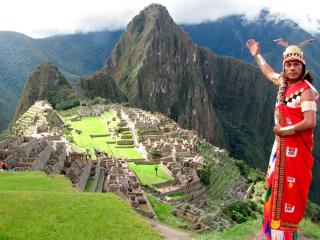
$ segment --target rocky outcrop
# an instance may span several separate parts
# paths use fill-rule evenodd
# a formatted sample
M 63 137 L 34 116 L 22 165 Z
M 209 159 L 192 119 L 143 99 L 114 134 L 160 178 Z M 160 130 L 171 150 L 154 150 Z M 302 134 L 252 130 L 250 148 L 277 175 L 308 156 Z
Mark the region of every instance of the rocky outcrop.
M 45 62 L 38 66 L 28 79 L 26 83 L 18 104 L 13 121 L 13 123 L 32 105 L 38 100 L 43 100 L 47 99 L 54 108 L 58 108 L 62 109 L 66 107 L 72 107 L 72 105 L 77 105 L 79 101 L 73 92 L 65 77 L 52 62 Z

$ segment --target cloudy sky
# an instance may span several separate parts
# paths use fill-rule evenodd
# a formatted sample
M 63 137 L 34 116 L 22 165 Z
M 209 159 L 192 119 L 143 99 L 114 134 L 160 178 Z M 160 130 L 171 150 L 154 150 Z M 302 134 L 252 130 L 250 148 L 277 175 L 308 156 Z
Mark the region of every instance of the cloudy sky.
M 252 21 L 262 8 L 267 8 L 271 13 L 276 15 L 281 18 L 289 18 L 295 21 L 303 28 L 311 33 L 320 32 L 319 23 L 319 9 L 320 5 L 319 1 L 313 0 L 305 0 L 301 1 L 293 0 L 187 0 L 159 0 L 157 1 L 141 0 L 57 0 L 53 1 L 45 0 L 2 0 L 0 7 L 0 31 L 13 31 L 20 32 L 32 37 L 36 38 L 68 33 L 93 31 L 106 29 L 113 30 L 125 27 L 129 21 L 145 7 L 152 3 L 160 3 L 166 7 L 176 23 L 197 23 L 209 20 L 215 20 L 220 17 L 232 14 L 244 14 Z

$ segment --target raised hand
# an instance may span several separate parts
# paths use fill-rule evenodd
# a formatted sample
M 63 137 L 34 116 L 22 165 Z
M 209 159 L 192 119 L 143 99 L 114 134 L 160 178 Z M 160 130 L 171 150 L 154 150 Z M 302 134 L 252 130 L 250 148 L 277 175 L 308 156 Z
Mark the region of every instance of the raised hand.
M 260 53 L 260 48 L 259 44 L 256 40 L 252 39 L 249 39 L 246 43 L 247 46 L 252 56 L 255 57 Z

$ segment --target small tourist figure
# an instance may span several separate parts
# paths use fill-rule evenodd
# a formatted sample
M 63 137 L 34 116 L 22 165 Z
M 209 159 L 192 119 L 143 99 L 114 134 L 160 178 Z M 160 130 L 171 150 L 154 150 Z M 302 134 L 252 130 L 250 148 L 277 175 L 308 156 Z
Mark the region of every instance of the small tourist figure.
M 156 165 L 154 169 L 155 169 L 156 175 L 157 176 L 158 169 L 158 165 Z
M 0 163 L 0 167 L 2 171 L 8 170 L 8 164 L 6 160 L 4 160 Z

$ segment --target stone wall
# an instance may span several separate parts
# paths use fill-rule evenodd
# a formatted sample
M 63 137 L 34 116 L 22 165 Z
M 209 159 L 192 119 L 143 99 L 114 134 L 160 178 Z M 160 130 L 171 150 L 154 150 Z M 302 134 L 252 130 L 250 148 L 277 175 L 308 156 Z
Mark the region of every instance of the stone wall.
M 92 161 L 90 160 L 83 169 L 82 174 L 80 178 L 80 183 L 79 181 L 78 188 L 83 191 L 84 191 L 87 181 L 90 175 L 91 165 L 92 165 Z
M 29 141 L 23 142 L 20 144 L 12 147 L 12 149 L 16 151 L 20 156 L 27 156 L 27 157 L 31 156 L 32 150 L 38 147 L 38 143 L 37 139 L 32 139 Z
M 78 153 L 72 152 L 69 157 L 69 161 L 71 162 L 71 166 L 66 170 L 66 176 L 71 180 L 73 184 L 81 190 L 84 190 L 85 186 L 90 174 L 92 162 L 91 160 L 87 160 L 85 155 L 80 153 Z
M 52 128 L 52 126 L 55 127 L 59 127 L 63 125 L 64 123 L 63 119 L 60 116 L 55 110 L 49 110 L 48 113 L 47 117 L 47 121 L 50 125 Z
M 100 161 L 98 161 L 95 168 L 95 174 L 93 178 L 93 182 L 91 191 L 92 190 L 94 192 L 102 192 L 102 190 L 103 184 L 99 184 L 99 181 L 101 181 L 101 178 L 104 178 L 105 170 L 105 169 L 101 167 Z
M 48 145 L 47 145 L 45 149 L 41 152 L 39 154 L 37 158 L 37 160 L 33 165 L 31 169 L 31 170 L 36 171 L 42 171 L 44 168 L 46 164 L 50 158 L 52 152 L 54 152 L 54 149 L 52 145 L 50 144 Z
M 167 167 L 168 166 L 164 165 L 162 161 L 161 161 L 160 165 L 165 172 L 170 176 L 173 178 L 174 178 L 173 174 L 172 173 Z

